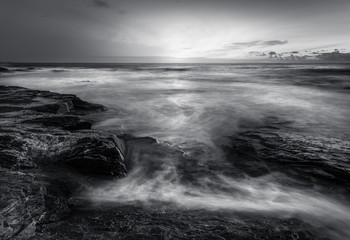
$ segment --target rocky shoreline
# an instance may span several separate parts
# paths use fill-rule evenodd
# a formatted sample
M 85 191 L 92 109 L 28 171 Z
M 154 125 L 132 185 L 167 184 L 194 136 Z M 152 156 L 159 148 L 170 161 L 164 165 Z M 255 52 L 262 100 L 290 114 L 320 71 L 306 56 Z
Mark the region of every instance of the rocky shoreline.
M 74 95 L 61 94 L 45 91 L 30 90 L 22 87 L 0 86 L 0 161 L 1 181 L 0 239 L 14 239 L 29 238 L 35 235 L 37 226 L 62 219 L 70 213 L 70 204 L 69 199 L 71 188 L 68 181 L 58 173 L 66 173 L 70 171 L 76 171 L 78 176 L 101 178 L 120 177 L 126 175 L 126 168 L 124 162 L 126 148 L 123 140 L 112 134 L 91 129 L 92 122 L 85 118 L 87 113 L 106 110 L 104 106 L 90 103 L 84 101 Z
M 141 204 L 96 203 L 80 197 L 89 186 L 122 177 L 136 164 L 143 162 L 132 162 L 127 159 L 139 159 L 133 155 L 148 156 L 149 162 L 144 163 L 144 174 L 156 175 L 164 160 L 170 156 L 178 161 L 179 181 L 192 184 L 203 179 L 211 172 L 218 172 L 239 178 L 253 178 L 279 172 L 303 181 L 303 186 L 298 182 L 289 182 L 288 184 L 307 189 L 316 187 L 324 191 L 348 198 L 350 181 L 348 169 L 349 142 L 339 139 L 304 136 L 296 134 L 287 134 L 284 129 L 289 123 L 276 118 L 267 119 L 261 126 L 248 126 L 247 130 L 227 137 L 227 143 L 220 147 L 225 155 L 226 161 L 219 164 L 214 160 L 200 164 L 200 157 L 187 155 L 180 150 L 165 144 L 158 144 L 154 138 L 136 138 L 130 135 L 118 136 L 105 132 L 91 129 L 93 122 L 89 118 L 89 113 L 107 110 L 104 106 L 86 102 L 73 95 L 26 89 L 22 87 L 0 86 L 0 206 L 0 239 L 7 239 L 211 239 L 329 239 L 318 232 L 318 228 L 294 217 L 284 218 L 280 216 L 248 212 L 211 212 L 206 210 L 177 208 L 168 203 L 156 203 L 150 207 L 145 207 Z M 146 160 L 140 157 L 140 161 Z

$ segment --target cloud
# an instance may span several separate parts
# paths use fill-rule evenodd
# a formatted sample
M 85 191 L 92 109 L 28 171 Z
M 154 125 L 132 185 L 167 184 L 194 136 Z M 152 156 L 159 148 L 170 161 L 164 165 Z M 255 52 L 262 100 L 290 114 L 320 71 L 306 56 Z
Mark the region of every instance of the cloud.
M 245 47 L 262 46 L 268 46 L 283 45 L 288 43 L 288 41 L 286 40 L 283 41 L 279 40 L 271 40 L 267 41 L 257 40 L 256 41 L 242 42 L 236 42 L 229 45 L 227 46 L 230 47 L 234 48 L 241 47 Z
M 350 61 L 350 53 L 344 53 L 338 52 L 340 51 L 336 49 L 332 52 L 322 53 L 317 55 L 316 57 L 322 60 L 327 61 Z
M 256 40 L 254 41 L 240 42 L 236 42 L 229 44 L 227 44 L 220 48 L 214 50 L 210 50 L 210 52 L 217 52 L 215 53 L 230 51 L 239 50 L 243 50 L 247 48 L 256 47 L 258 48 L 265 47 L 288 44 L 287 43 L 289 42 L 287 40 L 281 41 L 283 40 L 270 40 L 266 41 L 260 40 Z M 256 54 L 250 54 L 252 55 L 256 55 L 257 51 L 252 51 Z
M 112 7 L 108 1 L 109 0 L 93 0 L 93 4 L 95 7 L 102 8 L 112 8 Z M 114 8 L 116 9 L 118 14 L 120 15 L 124 15 L 128 12 L 122 9 Z
M 228 46 L 235 47 L 239 46 L 246 47 L 257 46 L 262 41 L 252 41 L 248 42 L 236 42 L 232 44 L 231 44 Z
M 255 51 L 250 51 L 249 54 L 250 56 L 255 57 L 263 57 L 267 56 L 267 54 L 263 52 Z
M 236 42 L 229 44 L 223 45 L 223 46 L 219 48 L 206 51 L 206 52 L 219 54 L 234 51 L 243 51 L 248 49 L 246 48 L 258 48 L 256 49 L 251 49 L 254 50 L 247 53 L 251 56 L 255 56 L 259 57 L 264 56 L 268 56 L 268 55 L 272 58 L 277 58 L 277 54 L 272 55 L 268 52 L 262 52 L 256 51 L 260 48 L 263 48 L 272 46 L 281 45 L 287 44 L 289 42 L 287 40 L 281 41 L 283 40 L 270 40 L 266 41 L 260 40 L 256 40 L 254 41 L 240 42 Z
M 259 57 L 270 56 L 270 58 L 276 58 L 280 57 L 276 54 L 272 54 L 272 55 L 268 52 L 260 52 L 259 49 L 261 49 L 273 46 L 279 45 L 283 45 L 288 43 L 288 40 L 253 40 L 255 41 L 237 42 L 223 45 L 220 47 L 215 49 L 211 49 L 204 52 L 216 55 L 221 55 L 229 53 L 232 53 L 236 51 L 241 53 L 247 50 L 253 50 L 248 52 L 248 55 L 252 57 Z
M 93 3 L 96 7 L 107 8 L 109 7 L 109 3 L 104 0 L 93 0 Z
M 312 51 L 307 50 L 303 51 L 299 51 L 281 52 L 281 53 L 273 51 L 266 52 L 256 51 L 250 51 L 248 55 L 254 58 L 280 60 L 295 61 L 309 61 L 307 60 L 314 61 L 331 61 L 350 62 L 350 52 L 347 52 L 346 49 L 335 49 L 332 51 L 322 50 L 316 51 Z
M 288 43 L 288 41 L 287 40 L 283 41 L 277 40 L 271 40 L 269 41 L 264 41 L 260 43 L 260 45 L 267 46 L 283 45 Z

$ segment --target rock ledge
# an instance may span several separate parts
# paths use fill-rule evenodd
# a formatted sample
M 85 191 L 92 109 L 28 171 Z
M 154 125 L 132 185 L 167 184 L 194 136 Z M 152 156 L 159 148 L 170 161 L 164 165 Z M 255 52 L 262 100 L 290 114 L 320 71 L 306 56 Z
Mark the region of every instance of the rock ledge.
M 69 197 L 70 191 L 65 180 L 58 174 L 51 174 L 45 169 L 58 169 L 55 172 L 72 170 L 82 177 L 121 177 L 127 173 L 124 163 L 125 143 L 116 136 L 108 133 L 91 129 L 92 122 L 85 119 L 87 113 L 106 110 L 103 106 L 86 102 L 73 95 L 61 94 L 45 91 L 30 90 L 22 87 L 0 86 L 0 186 L 1 195 L 0 216 L 0 239 L 26 239 L 35 235 L 37 226 L 50 222 L 57 221 L 67 216 L 70 211 Z

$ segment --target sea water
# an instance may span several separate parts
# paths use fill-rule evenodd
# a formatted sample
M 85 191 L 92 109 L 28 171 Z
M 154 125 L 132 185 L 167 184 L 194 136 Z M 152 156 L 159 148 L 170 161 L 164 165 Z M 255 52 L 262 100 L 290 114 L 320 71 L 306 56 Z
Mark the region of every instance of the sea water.
M 293 134 L 310 137 L 314 139 L 335 139 L 334 144 L 341 142 L 345 147 L 343 151 L 348 153 L 350 136 L 350 64 L 268 64 L 87 64 L 39 65 L 35 70 L 0 75 L 0 84 L 21 86 L 36 89 L 74 94 L 87 101 L 106 105 L 109 111 L 90 115 L 97 122 L 92 128 L 109 131 L 118 134 L 131 134 L 138 137 L 148 136 L 154 138 L 159 142 L 179 151 L 193 164 L 179 160 L 176 154 L 155 154 L 150 150 L 145 154 L 134 154 L 132 158 L 133 167 L 125 178 L 90 188 L 86 196 L 97 202 L 138 203 L 151 204 L 155 201 L 172 204 L 176 207 L 190 209 L 201 209 L 205 211 L 234 211 L 272 214 L 281 217 L 298 217 L 305 221 L 327 228 L 334 239 L 350 238 L 350 205 L 347 196 L 331 192 L 327 194 L 317 184 L 299 187 L 294 182 L 302 181 L 297 177 L 276 171 L 254 177 L 244 175 L 227 174 L 224 170 L 231 167 L 227 161 L 222 146 L 228 146 L 228 137 L 252 130 L 272 119 L 288 126 L 279 129 L 279 134 Z M 344 171 L 350 174 L 350 160 L 343 163 Z M 149 175 L 149 167 L 156 166 Z M 209 165 L 220 166 L 213 170 Z M 193 181 L 183 181 L 184 177 Z M 187 171 L 182 170 L 185 164 Z M 333 164 L 330 158 L 328 163 Z

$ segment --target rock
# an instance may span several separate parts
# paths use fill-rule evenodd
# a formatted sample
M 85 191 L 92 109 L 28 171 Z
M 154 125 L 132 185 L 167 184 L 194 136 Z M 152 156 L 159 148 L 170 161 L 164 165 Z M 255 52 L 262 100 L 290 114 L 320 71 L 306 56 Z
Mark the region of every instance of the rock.
M 125 145 L 124 141 L 113 135 L 108 133 L 91 129 L 92 122 L 85 118 L 87 113 L 105 110 L 103 106 L 86 102 L 73 95 L 53 93 L 52 92 L 31 90 L 19 87 L 0 86 L 0 190 L 1 194 L 0 215 L 0 239 L 28 239 L 36 236 L 38 226 L 59 221 L 71 214 L 71 207 L 69 201 L 71 194 L 70 190 L 72 186 L 79 188 L 84 185 L 85 178 L 92 177 L 101 179 L 113 177 L 120 177 L 126 175 L 126 168 L 124 164 Z M 63 175 L 72 172 L 67 178 Z
M 231 138 L 231 143 L 230 147 L 226 148 L 225 151 L 226 152 L 228 161 L 230 161 L 234 167 L 242 171 L 246 174 L 250 176 L 255 177 L 261 176 L 270 173 L 266 165 L 260 158 L 258 153 L 252 144 L 248 141 L 244 139 L 240 138 Z
M 0 166 L 8 169 L 17 170 L 55 164 L 65 164 L 74 167 L 77 171 L 91 175 L 120 176 L 124 176 L 126 172 L 124 161 L 124 145 L 121 140 L 110 134 L 103 135 L 97 131 L 88 130 L 84 132 L 80 131 L 72 132 L 68 135 L 63 134 L 66 132 L 49 133 L 41 132 L 31 133 L 15 132 L 12 136 L 4 135 L 0 135 L 0 143 L 1 149 Z
M 350 143 L 348 140 L 324 136 L 289 132 L 286 130 L 279 130 L 289 124 L 286 122 L 277 122 L 270 123 L 260 126 L 255 129 L 238 133 L 234 136 L 229 137 L 229 144 L 222 146 L 228 160 L 233 166 L 249 176 L 256 177 L 268 174 L 272 172 L 284 173 L 290 177 L 297 179 L 303 179 L 303 182 L 311 185 L 316 184 L 320 187 L 328 190 L 331 186 L 333 190 L 346 191 L 345 195 L 350 194 L 350 173 L 349 175 L 350 164 L 348 160 L 350 155 Z
M 22 123 L 31 124 L 39 124 L 43 125 L 47 127 L 56 127 L 72 131 L 86 129 L 91 129 L 92 123 L 87 121 L 81 121 L 78 117 L 74 116 L 53 116 L 51 117 L 41 117 L 23 121 Z
M 43 174 L 38 171 L 33 173 L 27 173 L 19 171 L 10 171 L 6 169 L 0 168 L 0 188 L 1 194 L 0 198 L 1 202 L 0 219 L 0 239 L 27 239 L 35 235 L 36 225 L 57 221 L 67 216 L 70 212 L 68 200 L 69 193 L 65 187 L 64 183 L 58 180 L 49 177 Z
M 66 72 L 66 70 L 62 69 L 55 69 L 51 71 L 55 73 Z
M 93 111 L 99 111 L 106 110 L 104 106 L 97 104 L 88 103 L 88 102 L 81 100 L 81 99 L 74 96 L 72 100 L 72 104 L 74 105 L 74 108 L 76 112 Z
M 8 133 L 4 133 L 0 135 L 0 167 L 15 170 L 22 168 L 33 168 L 35 165 L 31 157 L 27 155 L 27 149 L 26 142 L 18 136 L 10 135 L 6 134 Z
M 56 113 L 60 110 L 61 106 L 63 108 L 67 107 L 63 104 L 44 104 L 46 105 L 42 105 L 31 107 L 30 109 L 38 112 L 51 113 Z
M 77 116 L 88 112 L 102 110 L 105 108 L 100 105 L 87 103 L 73 95 L 67 95 L 54 93 L 43 91 L 36 91 L 15 87 L 2 87 L 0 89 L 0 97 L 6 105 L 3 111 L 3 118 L 1 119 L 0 140 L 1 147 L 0 152 L 2 153 L 0 166 L 12 169 L 16 169 L 31 168 L 40 165 L 44 165 L 62 163 L 75 167 L 79 171 L 95 175 L 124 176 L 126 171 L 124 164 L 124 143 L 118 138 L 108 133 L 92 130 L 90 121 L 81 119 Z M 16 107 L 18 111 L 14 111 Z
M 253 215 L 241 215 L 235 214 L 230 217 L 219 213 L 184 210 L 171 211 L 171 209 L 166 209 L 160 212 L 158 208 L 145 208 L 129 205 L 121 207 L 115 206 L 100 208 L 93 206 L 86 205 L 84 206 L 75 208 L 75 213 L 65 221 L 49 224 L 38 225 L 36 239 L 71 239 L 77 237 L 84 239 L 165 239 L 203 239 L 212 240 L 216 239 L 220 240 L 225 239 L 252 240 L 273 239 L 284 240 L 297 239 L 312 240 L 329 239 L 325 237 L 320 237 L 309 231 L 305 231 L 305 227 L 310 227 L 296 218 L 281 220 L 277 218 L 263 216 L 258 219 Z
M 35 70 L 35 68 L 33 67 L 28 67 L 26 68 L 18 68 L 14 69 L 14 71 L 19 72 L 29 72 Z
M 80 99 L 74 95 L 68 94 L 60 94 L 47 91 L 42 91 L 30 90 L 25 88 L 10 86 L 0 86 L 0 101 L 1 107 L 8 107 L 9 105 L 13 107 L 22 107 L 26 109 L 44 113 L 70 113 L 78 115 L 83 115 L 90 112 L 103 111 L 107 109 L 103 106 L 98 104 L 89 103 Z
M 10 70 L 4 67 L 0 67 L 0 73 L 3 72 L 10 72 Z
M 117 142 L 121 141 L 112 135 L 103 139 L 102 137 L 96 138 L 92 137 L 79 138 L 72 146 L 72 147 L 63 152 L 59 156 L 59 161 L 74 167 L 79 171 L 88 174 L 95 175 L 99 175 L 124 176 L 126 172 L 126 168 L 122 160 L 124 159 L 123 151 L 124 151 L 123 147 Z

